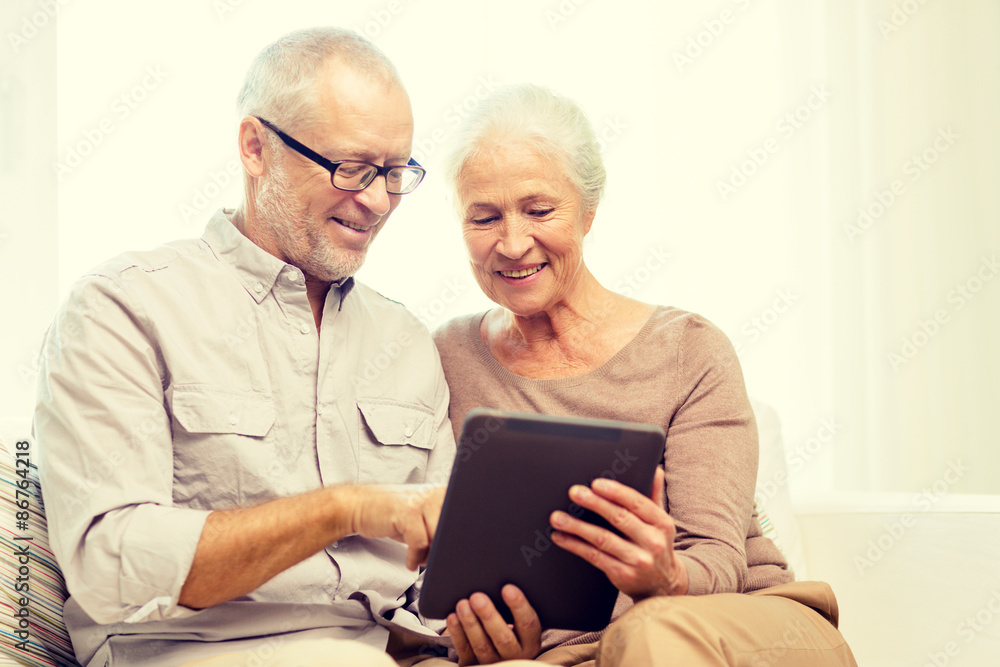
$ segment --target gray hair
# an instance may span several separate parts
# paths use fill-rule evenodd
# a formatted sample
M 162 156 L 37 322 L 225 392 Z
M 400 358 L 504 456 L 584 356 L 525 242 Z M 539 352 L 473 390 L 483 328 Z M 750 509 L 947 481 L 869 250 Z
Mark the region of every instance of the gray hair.
M 504 87 L 474 109 L 460 129 L 456 139 L 456 147 L 445 165 L 445 172 L 457 195 L 466 166 L 481 154 L 487 154 L 499 143 L 524 143 L 558 166 L 575 187 L 586 210 L 595 210 L 601 199 L 606 183 L 606 173 L 598 142 L 592 126 L 580 107 L 571 100 L 543 87 L 531 84 L 519 84 Z
M 318 121 L 319 111 L 316 107 L 316 80 L 324 66 L 333 59 L 341 59 L 368 76 L 402 86 L 397 70 L 384 54 L 371 42 L 355 32 L 340 28 L 318 27 L 295 31 L 282 37 L 262 50 L 253 61 L 237 98 L 237 109 L 241 116 L 260 116 L 289 132 L 298 127 L 308 126 Z

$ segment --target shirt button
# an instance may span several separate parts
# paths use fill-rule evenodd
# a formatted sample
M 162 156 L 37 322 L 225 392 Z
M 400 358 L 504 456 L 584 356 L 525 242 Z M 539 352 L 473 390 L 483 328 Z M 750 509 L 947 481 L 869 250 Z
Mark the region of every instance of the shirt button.
M 259 282 L 255 284 L 253 288 L 255 292 L 260 293 L 263 289 L 263 285 Z
M 406 438 L 412 437 L 413 433 L 413 429 L 412 426 L 408 425 L 404 425 L 404 434 Z
M 236 425 L 238 420 L 236 414 L 232 412 L 229 416 L 229 421 L 230 425 Z
M 311 327 L 307 324 L 303 323 L 300 327 L 300 330 L 302 334 L 306 334 L 310 333 L 311 329 Z

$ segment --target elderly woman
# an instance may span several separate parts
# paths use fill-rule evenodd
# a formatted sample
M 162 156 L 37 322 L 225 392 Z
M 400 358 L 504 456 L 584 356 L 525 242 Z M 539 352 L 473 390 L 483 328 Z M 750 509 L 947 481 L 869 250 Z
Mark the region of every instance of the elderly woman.
M 829 586 L 816 582 L 796 583 L 780 551 L 762 533 L 752 504 L 757 462 L 757 431 L 736 353 L 724 333 L 701 316 L 672 307 L 647 304 L 610 291 L 587 269 L 582 250 L 605 185 L 605 173 L 594 132 L 577 105 L 544 89 L 526 85 L 506 89 L 482 104 L 468 121 L 449 168 L 471 267 L 481 289 L 499 308 L 451 321 L 435 334 L 451 393 L 450 416 L 457 436 L 468 410 L 478 406 L 659 424 L 667 433 L 665 458 L 651 499 L 609 479 L 570 489 L 570 500 L 607 518 L 625 537 L 557 511 L 552 515 L 553 541 L 603 570 L 620 591 L 613 623 L 602 633 L 585 634 L 541 629 L 528 599 L 513 585 L 502 592 L 516 622 L 508 627 L 487 596 L 477 593 L 460 602 L 446 622 L 462 665 L 526 658 L 554 664 L 684 665 L 855 665 L 851 652 L 837 629 L 837 605 Z

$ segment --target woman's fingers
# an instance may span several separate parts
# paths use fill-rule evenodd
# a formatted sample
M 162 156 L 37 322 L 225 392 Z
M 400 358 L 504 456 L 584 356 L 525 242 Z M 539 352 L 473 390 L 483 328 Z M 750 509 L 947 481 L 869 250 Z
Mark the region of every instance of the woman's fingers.
M 648 497 L 613 480 L 595 479 L 591 487 L 575 486 L 570 489 L 570 499 L 582 509 L 592 511 L 605 519 L 621 534 L 558 511 L 551 514 L 550 521 L 555 530 L 551 538 L 560 547 L 583 558 L 603 571 L 620 590 L 636 599 L 679 589 L 674 583 L 681 579 L 673 552 L 673 541 L 677 532 L 674 523 L 662 506 L 662 492 L 656 490 L 663 485 L 663 472 L 659 469 L 654 478 L 654 490 Z
M 468 599 L 459 602 L 454 613 L 448 616 L 446 623 L 458 654 L 460 665 L 493 663 L 501 660 L 536 656 L 540 648 L 540 623 L 536 614 L 519 589 L 509 584 L 502 592 L 505 601 L 511 607 L 515 622 L 514 629 L 507 623 L 488 596 L 482 593 L 475 593 Z
M 582 500 L 587 501 L 595 507 L 586 507 L 596 511 L 622 531 L 633 515 L 650 525 L 662 525 L 667 515 L 664 511 L 662 501 L 658 503 L 635 490 L 614 480 L 599 478 L 594 480 L 590 488 L 583 486 L 575 486 L 571 488 L 570 495 L 575 502 L 580 502 L 572 496 L 575 490 Z M 659 473 L 654 477 L 660 477 L 659 483 L 662 487 L 662 478 Z M 616 523 L 616 517 L 623 525 Z M 656 492 L 654 479 L 654 495 Z
M 480 621 L 479 617 L 473 608 L 471 599 L 460 601 L 456 607 L 456 613 L 465 633 L 466 640 L 471 651 L 475 658 L 475 662 L 469 664 L 497 662 L 500 658 L 489 636 Z M 474 598 L 475 594 L 469 598 Z
M 505 658 L 518 655 L 520 646 L 515 634 L 488 596 L 483 593 L 476 593 L 470 596 L 470 605 L 486 635 L 484 644 L 488 642 L 489 646 L 481 652 L 477 650 L 477 657 L 481 653 L 487 656 L 496 655 L 501 658 Z
M 604 572 L 614 581 L 614 569 L 621 561 L 611 556 L 605 551 L 597 548 L 590 543 L 565 532 L 552 532 L 552 540 L 558 546 L 582 558 Z
M 542 631 L 540 621 L 535 611 L 519 588 L 511 584 L 506 584 L 500 593 L 512 614 L 514 622 L 514 629 L 519 643 L 517 655 L 513 654 L 504 655 L 508 658 L 523 656 L 533 657 L 539 653 L 541 648 L 540 637 Z
M 652 500 L 617 482 L 598 479 L 593 484 L 595 490 L 582 486 L 575 486 L 570 489 L 570 499 L 583 509 L 590 510 L 603 517 L 623 535 L 625 539 L 604 528 L 572 517 L 564 512 L 553 513 L 552 524 L 557 530 L 571 533 L 618 558 L 627 559 L 635 545 L 659 552 L 673 538 L 675 531 L 673 522 L 661 506 L 657 506 Z
M 570 550 L 595 564 L 596 552 L 591 558 L 580 551 L 586 546 L 600 553 L 605 553 L 618 559 L 625 559 L 628 553 L 634 546 L 631 542 L 600 526 L 574 517 L 562 511 L 558 511 L 551 514 L 550 523 L 558 532 L 553 533 L 554 539 L 566 538 L 567 542 L 566 547 L 573 546 Z M 574 537 L 575 541 L 568 539 Z
M 463 626 L 456 612 L 449 614 L 446 620 L 447 633 L 452 639 L 454 647 L 458 655 L 458 664 L 463 666 L 476 664 L 478 661 L 465 634 Z

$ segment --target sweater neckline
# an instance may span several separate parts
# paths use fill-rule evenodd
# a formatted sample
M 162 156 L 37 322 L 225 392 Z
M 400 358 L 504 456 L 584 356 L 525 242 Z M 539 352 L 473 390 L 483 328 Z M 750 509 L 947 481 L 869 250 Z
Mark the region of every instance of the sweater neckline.
M 486 366 L 505 383 L 523 387 L 551 387 L 580 385 L 592 380 L 603 378 L 624 360 L 633 350 L 641 345 L 652 331 L 655 319 L 665 307 L 657 305 L 638 332 L 608 360 L 598 367 L 582 375 L 554 378 L 531 378 L 519 375 L 507 369 L 491 353 L 480 335 L 481 322 L 489 311 L 484 311 L 478 315 L 470 318 L 469 334 L 476 353 L 482 363 Z

